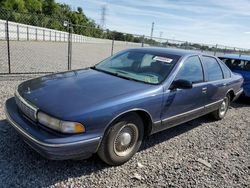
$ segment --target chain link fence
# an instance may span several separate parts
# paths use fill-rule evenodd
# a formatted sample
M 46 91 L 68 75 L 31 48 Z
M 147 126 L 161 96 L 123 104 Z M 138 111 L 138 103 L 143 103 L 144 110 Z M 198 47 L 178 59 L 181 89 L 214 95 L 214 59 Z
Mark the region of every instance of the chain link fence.
M 200 51 L 207 54 L 220 56 L 227 53 L 250 54 L 250 51 L 246 49 L 236 48 L 219 45 L 212 45 L 193 43 L 186 41 L 181 41 L 177 40 L 144 36 L 107 30 L 103 30 L 97 27 L 88 27 L 71 23 L 70 20 L 64 20 L 40 14 L 31 14 L 12 12 L 0 8 L 0 74 L 39 73 L 49 73 L 84 68 L 95 64 L 117 52 L 128 48 L 153 46 L 171 48 L 177 48 L 189 50 Z
M 17 74 L 22 73 L 48 73 L 68 70 L 68 39 L 69 33 L 67 27 L 63 26 L 64 20 L 60 20 L 45 15 L 37 14 L 28 14 L 8 11 L 0 9 L 0 51 L 1 55 L 0 68 L 0 73 L 6 74 L 7 73 L 13 73 Z M 53 30 L 55 23 L 60 30 Z

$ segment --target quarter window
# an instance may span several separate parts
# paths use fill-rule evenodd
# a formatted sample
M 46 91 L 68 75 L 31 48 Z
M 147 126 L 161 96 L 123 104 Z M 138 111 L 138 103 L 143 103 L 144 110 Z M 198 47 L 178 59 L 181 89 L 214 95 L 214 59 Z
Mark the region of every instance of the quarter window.
M 184 61 L 182 66 L 177 75 L 175 80 L 177 80 L 182 79 L 187 80 L 193 83 L 198 83 L 203 82 L 204 78 L 203 77 L 203 71 L 202 66 L 200 60 L 198 56 L 191 56 L 193 57 L 189 57 L 186 61 Z
M 222 62 L 220 63 L 224 76 L 225 80 L 226 79 L 231 77 L 231 73 L 228 67 Z
M 208 80 L 208 81 L 212 81 L 219 80 L 223 79 L 223 74 L 221 69 L 220 66 L 215 58 L 211 57 L 203 56 L 202 59 L 205 65 L 207 70 Z

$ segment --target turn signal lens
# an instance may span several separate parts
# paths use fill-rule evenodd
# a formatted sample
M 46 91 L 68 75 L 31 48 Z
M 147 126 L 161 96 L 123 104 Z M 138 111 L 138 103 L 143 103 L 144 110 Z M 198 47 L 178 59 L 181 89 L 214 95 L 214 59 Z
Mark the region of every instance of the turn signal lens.
M 56 130 L 63 133 L 84 133 L 85 131 L 85 127 L 81 123 L 75 122 L 63 121 L 50 116 L 42 112 L 38 112 L 38 119 L 39 123 L 40 123 L 45 126 L 52 129 Z
M 71 122 L 61 121 L 61 132 L 68 133 L 81 133 L 85 132 L 85 127 L 80 123 L 75 122 Z

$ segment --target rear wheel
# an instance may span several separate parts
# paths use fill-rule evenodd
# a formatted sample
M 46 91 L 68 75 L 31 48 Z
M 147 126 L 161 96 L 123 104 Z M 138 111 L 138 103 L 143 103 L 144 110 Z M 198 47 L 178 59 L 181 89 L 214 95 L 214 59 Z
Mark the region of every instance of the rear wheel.
M 128 161 L 138 150 L 141 144 L 143 138 L 144 128 L 143 123 L 140 117 L 135 113 L 130 113 L 117 121 L 111 126 L 105 134 L 103 138 L 102 142 L 98 150 L 98 154 L 101 159 L 105 162 L 110 165 L 119 165 L 124 163 Z
M 223 119 L 225 116 L 228 109 L 230 105 L 230 96 L 228 93 L 227 95 L 223 100 L 219 108 L 220 109 L 215 110 L 217 111 L 212 112 L 212 115 L 214 119 L 219 120 Z

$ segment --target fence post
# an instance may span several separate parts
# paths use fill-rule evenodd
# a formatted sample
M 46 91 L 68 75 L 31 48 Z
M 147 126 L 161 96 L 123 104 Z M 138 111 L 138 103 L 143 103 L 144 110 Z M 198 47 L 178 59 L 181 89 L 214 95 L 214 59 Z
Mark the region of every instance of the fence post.
M 187 49 L 188 45 L 188 41 L 186 41 L 185 44 L 185 49 Z
M 51 40 L 51 29 L 50 31 L 50 42 Z
M 216 56 L 218 45 L 217 43 L 214 50 L 214 56 Z
M 166 40 L 165 47 L 169 46 L 168 45 L 168 40 Z
M 111 53 L 111 57 L 113 55 L 114 47 L 114 37 L 112 40 Z
M 45 30 L 43 28 L 43 41 L 45 41 Z
M 19 42 L 19 25 L 17 23 L 17 39 Z
M 10 65 L 11 67 L 10 62 L 10 50 L 9 35 L 9 27 L 8 18 L 6 21 L 6 32 L 7 46 L 8 60 L 8 71 L 10 75 L 11 71 L 11 68 Z
M 72 27 L 70 22 L 68 22 L 68 70 L 71 70 L 71 66 L 72 56 L 72 32 L 71 27 Z
M 27 25 L 27 41 L 29 41 L 29 29 Z
M 36 40 L 37 42 L 38 38 L 37 34 L 38 36 L 37 31 L 37 27 L 35 31 L 36 31 L 35 35 L 36 33 Z
M 145 37 L 143 34 L 142 38 L 142 42 L 141 47 L 144 47 L 144 43 Z

